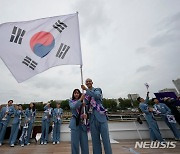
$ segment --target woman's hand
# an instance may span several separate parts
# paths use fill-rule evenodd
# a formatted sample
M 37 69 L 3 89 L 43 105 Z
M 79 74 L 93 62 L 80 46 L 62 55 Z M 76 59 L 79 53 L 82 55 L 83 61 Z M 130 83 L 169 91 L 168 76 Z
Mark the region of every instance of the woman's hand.
M 87 114 L 83 114 L 82 117 L 83 119 L 87 119 Z

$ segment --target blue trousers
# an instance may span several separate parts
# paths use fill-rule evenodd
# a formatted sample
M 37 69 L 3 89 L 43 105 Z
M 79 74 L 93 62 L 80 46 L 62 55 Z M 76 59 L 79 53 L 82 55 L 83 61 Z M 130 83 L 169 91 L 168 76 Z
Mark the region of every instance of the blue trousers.
M 157 140 L 161 142 L 163 141 L 163 139 L 160 132 L 159 128 L 156 121 L 153 117 L 149 116 L 145 116 L 145 118 L 148 124 L 150 133 L 150 139 L 153 141 Z
M 48 138 L 49 128 L 50 122 L 46 120 L 43 120 L 42 123 L 42 132 L 40 142 L 44 142 L 42 143 L 47 142 L 48 142 Z
M 53 142 L 60 142 L 60 129 L 61 123 L 57 122 L 58 123 L 54 123 L 53 134 Z
M 101 136 L 104 147 L 105 154 L 112 154 L 112 151 L 109 137 L 108 124 L 109 123 L 105 122 L 102 123 L 97 120 L 95 116 L 94 117 L 94 118 L 90 124 L 91 135 L 92 139 L 93 150 L 93 154 L 102 154 L 102 147 L 101 145 L 100 134 Z
M 32 131 L 32 129 L 33 123 L 28 123 L 27 134 L 27 136 L 25 140 L 25 144 L 28 144 L 29 143 Z
M 10 144 L 15 144 L 18 134 L 19 130 L 19 123 L 15 124 L 12 124 L 10 137 L 9 140 L 9 144 L 12 145 Z
M 3 142 L 6 131 L 8 124 L 7 122 L 0 122 L 0 143 L 2 143 Z
M 22 133 L 19 140 L 20 140 L 20 144 L 27 144 L 25 142 L 27 139 L 27 128 L 23 128 Z
M 79 125 L 77 129 L 71 129 L 71 148 L 72 154 L 80 154 L 79 147 L 81 148 L 81 154 L 89 154 L 88 138 L 87 131 L 83 129 L 81 125 Z
M 165 122 L 171 130 L 173 133 L 175 137 L 175 138 L 180 139 L 180 134 L 177 128 L 176 127 L 176 123 L 170 123 L 167 118 L 168 117 L 164 116 L 162 117 Z

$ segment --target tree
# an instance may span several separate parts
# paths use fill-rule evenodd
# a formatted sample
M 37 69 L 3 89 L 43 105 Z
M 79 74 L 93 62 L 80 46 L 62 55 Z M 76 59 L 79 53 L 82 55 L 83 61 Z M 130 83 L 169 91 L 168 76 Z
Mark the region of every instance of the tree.
M 22 105 L 23 110 L 27 110 L 25 109 L 29 108 L 29 104 L 22 104 Z
M 117 103 L 115 99 L 105 99 L 104 97 L 103 102 L 103 106 L 107 109 L 109 110 L 107 111 L 117 111 Z
M 44 111 L 44 107 L 43 102 L 37 102 L 39 103 L 35 103 L 36 107 L 36 110 L 39 111 Z
M 132 107 L 131 102 L 131 100 L 130 99 L 126 99 L 118 98 L 118 100 L 120 103 L 119 104 L 119 108 L 122 110 L 124 110 L 128 108 Z
M 69 100 L 67 98 L 65 101 L 64 99 L 61 103 L 61 108 L 64 110 L 70 110 L 69 104 Z

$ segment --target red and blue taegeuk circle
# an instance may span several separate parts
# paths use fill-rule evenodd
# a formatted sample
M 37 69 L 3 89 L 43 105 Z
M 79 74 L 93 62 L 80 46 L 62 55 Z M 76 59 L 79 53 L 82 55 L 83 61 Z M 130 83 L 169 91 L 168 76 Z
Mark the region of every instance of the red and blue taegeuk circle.
M 55 40 L 53 36 L 50 32 L 41 31 L 33 35 L 30 41 L 30 46 L 31 48 L 34 53 L 35 54 L 40 57 L 42 58 L 44 57 L 54 48 L 55 44 Z

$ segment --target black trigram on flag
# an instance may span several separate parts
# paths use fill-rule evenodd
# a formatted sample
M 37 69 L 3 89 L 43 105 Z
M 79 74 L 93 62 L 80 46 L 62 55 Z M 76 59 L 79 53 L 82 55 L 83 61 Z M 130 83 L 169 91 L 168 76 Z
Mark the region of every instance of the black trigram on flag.
M 59 20 L 52 26 L 60 32 L 61 33 L 66 27 L 67 29 L 67 25 Z
M 25 35 L 25 30 L 21 30 L 23 29 L 17 28 L 15 25 L 14 27 L 11 35 L 10 42 L 12 42 L 20 44 L 22 43 L 23 36 Z
M 66 45 L 62 43 L 61 43 L 57 53 L 56 56 L 57 57 L 63 59 L 64 59 L 65 56 L 70 48 L 71 47 Z
M 27 56 L 26 56 L 22 62 L 24 64 L 33 70 L 35 69 L 38 63 L 34 61 L 30 58 Z

